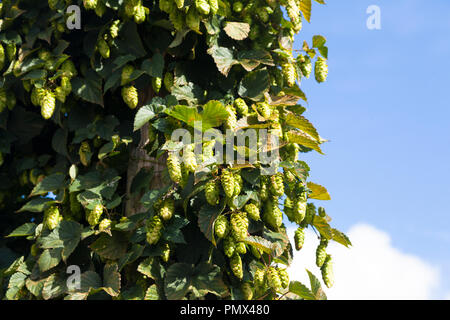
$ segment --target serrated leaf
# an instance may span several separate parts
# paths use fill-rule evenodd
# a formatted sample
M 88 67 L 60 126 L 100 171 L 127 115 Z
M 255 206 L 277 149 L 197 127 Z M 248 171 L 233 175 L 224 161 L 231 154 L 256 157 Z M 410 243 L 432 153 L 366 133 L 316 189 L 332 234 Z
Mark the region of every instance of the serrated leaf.
M 311 9 L 312 5 L 311 4 L 311 0 L 301 0 L 300 3 L 300 10 L 303 14 L 303 15 L 308 22 L 310 23 L 311 15 Z
M 80 279 L 80 285 L 79 292 L 88 294 L 92 290 L 97 290 L 101 288 L 102 286 L 102 282 L 100 277 L 96 272 L 92 271 L 89 270 L 81 274 Z
M 256 70 L 248 73 L 241 81 L 239 85 L 238 92 L 239 95 L 244 98 L 248 98 L 252 100 L 257 101 L 261 99 L 264 95 L 264 93 L 268 91 L 270 86 L 270 79 L 269 74 L 266 68 Z
M 28 196 L 44 195 L 48 193 L 49 192 L 53 192 L 64 187 L 65 185 L 65 175 L 61 173 L 56 173 L 46 177 L 34 187 L 30 195 Z
M 67 289 L 65 281 L 60 276 L 56 274 L 52 274 L 45 280 L 44 287 L 42 291 L 42 295 L 45 300 L 56 298 L 60 296 L 65 293 Z
M 250 26 L 248 23 L 236 22 L 226 22 L 226 26 L 225 24 L 224 30 L 229 37 L 235 40 L 243 40 L 247 38 L 250 31 Z
M 223 281 L 221 269 L 217 266 L 206 262 L 201 262 L 194 270 L 194 274 L 192 277 L 192 285 L 194 292 L 196 291 L 202 296 L 208 293 L 212 293 L 218 296 L 222 296 L 228 291 L 227 287 Z
M 152 284 L 147 290 L 145 294 L 144 300 L 160 300 L 160 298 L 156 284 Z
M 118 296 L 120 292 L 121 285 L 120 280 L 121 282 L 121 276 L 119 272 L 118 271 L 118 267 L 117 263 L 110 263 L 105 265 L 103 273 L 103 288 L 109 295 L 114 296 Z
M 188 293 L 191 283 L 191 277 L 193 270 L 193 266 L 185 263 L 175 263 L 170 266 L 166 273 L 165 282 L 165 292 L 168 300 L 179 300 L 183 298 Z
M 286 116 L 285 120 L 287 124 L 301 130 L 309 135 L 315 139 L 315 140 L 320 141 L 320 137 L 317 131 L 310 121 L 304 117 L 300 115 L 295 114 L 291 112 L 289 112 Z
M 306 300 L 316 300 L 315 296 L 314 295 L 311 291 L 311 290 L 301 283 L 297 281 L 291 281 L 289 287 L 289 291 L 297 295 Z
M 320 282 L 315 275 L 308 270 L 306 270 L 308 274 L 310 280 L 311 290 L 315 297 L 315 300 L 325 300 L 328 298 L 327 297 L 322 288 Z
M 332 230 L 326 218 L 321 217 L 317 215 L 315 217 L 314 215 L 313 223 L 314 227 L 318 230 L 323 237 L 330 240 L 331 238 L 332 240 Z
M 58 265 L 62 259 L 61 254 L 63 249 L 61 248 L 56 248 L 54 249 L 48 249 L 44 250 L 38 260 L 39 269 L 43 272 L 47 271 L 54 267 Z
M 303 146 L 314 150 L 320 153 L 320 154 L 324 154 L 321 149 L 319 144 L 314 138 L 304 132 L 292 130 L 287 133 L 287 134 L 289 142 L 296 143 Z
M 352 246 L 352 244 L 350 240 L 347 235 L 346 235 L 342 232 L 336 229 L 332 229 L 332 240 L 333 240 L 345 246 L 346 247 Z
M 123 233 L 119 232 L 112 231 L 112 236 L 107 235 L 106 233 L 102 233 L 98 239 L 90 246 L 91 249 L 102 257 L 106 259 L 115 260 L 120 259 L 126 252 L 128 241 Z
M 331 200 L 331 198 L 326 188 L 318 184 L 312 182 L 308 182 L 307 185 L 307 187 L 313 192 L 307 196 L 311 199 L 322 200 Z
M 9 235 L 6 236 L 6 238 L 11 237 L 18 237 L 34 235 L 36 228 L 37 225 L 34 223 L 26 223 L 12 231 Z
M 96 74 L 93 70 L 87 70 L 85 78 L 81 78 L 77 77 L 72 80 L 72 89 L 75 95 L 79 96 L 82 99 L 88 102 L 99 105 L 103 107 L 102 81 L 101 77 Z
M 227 76 L 232 66 L 238 63 L 238 62 L 239 61 L 235 60 L 233 51 L 225 47 L 222 47 L 214 46 L 210 48 L 207 51 L 213 58 L 219 71 L 226 76 Z
M 140 108 L 136 114 L 134 122 L 134 131 L 137 131 L 139 129 L 148 122 L 155 117 L 155 115 L 164 111 L 166 107 L 165 105 L 165 101 L 159 97 L 157 97 L 152 99 L 150 103 L 145 105 Z

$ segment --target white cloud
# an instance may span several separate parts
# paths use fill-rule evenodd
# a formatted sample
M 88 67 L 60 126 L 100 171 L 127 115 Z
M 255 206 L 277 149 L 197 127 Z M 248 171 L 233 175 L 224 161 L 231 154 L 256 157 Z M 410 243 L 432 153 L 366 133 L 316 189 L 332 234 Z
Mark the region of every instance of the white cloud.
M 401 252 L 392 245 L 390 236 L 386 233 L 366 224 L 356 224 L 347 233 L 354 246 L 348 249 L 338 244 L 331 242 L 327 251 L 333 256 L 335 281 L 334 287 L 325 291 L 329 299 L 361 300 L 370 299 L 431 299 L 433 291 L 438 287 L 440 275 L 439 269 L 426 262 L 419 257 Z M 305 268 L 313 272 L 321 280 L 320 269 L 315 266 L 315 250 L 319 242 L 313 231 L 307 231 L 305 245 L 301 251 L 294 254 L 294 260 L 290 270 L 291 280 L 298 280 L 305 284 L 309 284 Z M 288 229 L 291 239 L 295 229 Z

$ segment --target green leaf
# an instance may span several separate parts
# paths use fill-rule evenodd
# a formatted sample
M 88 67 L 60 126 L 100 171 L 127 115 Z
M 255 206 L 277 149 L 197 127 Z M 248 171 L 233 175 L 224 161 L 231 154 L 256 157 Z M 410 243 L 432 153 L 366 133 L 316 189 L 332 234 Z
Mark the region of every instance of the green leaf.
M 65 262 L 70 255 L 75 249 L 78 245 L 81 239 L 82 225 L 74 221 L 69 221 L 63 220 L 58 227 L 53 230 L 49 235 L 40 239 L 39 242 L 42 249 L 62 248 L 62 257 Z
M 313 48 L 319 48 L 323 47 L 326 42 L 326 38 L 320 35 L 317 35 L 313 36 Z
M 153 77 L 157 77 L 162 78 L 163 76 L 164 64 L 164 60 L 163 56 L 159 53 L 155 53 L 152 59 L 147 59 L 142 62 L 141 69 L 150 76 Z
M 248 23 L 236 22 L 226 22 L 224 29 L 224 30 L 229 37 L 235 40 L 243 40 L 248 37 L 248 35 L 250 31 L 250 26 Z
M 189 224 L 189 220 L 188 220 L 182 217 L 176 216 L 170 220 L 169 224 L 165 227 L 162 235 L 162 239 L 163 239 L 170 242 L 176 243 L 180 243 L 185 244 L 186 242 L 183 234 L 181 230 L 184 227 L 188 224 Z
M 11 237 L 18 237 L 34 235 L 35 234 L 36 224 L 34 223 L 26 223 L 21 226 L 17 228 L 8 235 L 7 234 L 6 238 Z
M 320 141 L 320 137 L 317 131 L 313 125 L 304 117 L 300 115 L 295 114 L 291 112 L 289 112 L 286 116 L 285 120 L 287 124 L 301 130 L 309 135 L 315 139 L 315 140 Z
M 207 204 L 200 209 L 198 216 L 198 225 L 200 229 L 207 239 L 215 245 L 214 232 L 214 225 L 215 221 L 225 208 L 224 204 L 221 206 L 211 206 Z
M 26 287 L 35 297 L 40 298 L 41 298 L 42 294 L 42 291 L 44 287 L 45 279 L 35 281 L 29 278 L 27 279 L 26 280 Z
M 211 264 L 207 262 L 202 262 L 195 268 L 194 273 L 192 277 L 192 285 L 194 292 L 198 292 L 199 296 L 203 296 L 209 293 L 215 294 L 219 297 L 225 295 L 228 291 L 227 287 L 223 281 L 222 277 L 222 273 L 219 267 L 215 265 Z
M 251 71 L 258 67 L 261 64 L 272 66 L 275 65 L 269 52 L 262 50 L 250 50 L 248 51 L 240 51 L 237 55 L 237 59 L 242 66 L 246 71 Z
M 312 149 L 320 153 L 320 154 L 324 154 L 323 153 L 318 142 L 312 137 L 308 134 L 305 133 L 301 131 L 292 130 L 287 133 L 287 134 L 289 142 L 296 143 L 308 148 Z
M 257 101 L 261 100 L 265 92 L 269 90 L 270 85 L 270 81 L 269 74 L 266 68 L 265 68 L 250 72 L 241 80 L 239 85 L 238 92 L 240 96 L 244 98 L 248 98 L 252 100 Z
M 102 281 L 100 277 L 96 272 L 92 271 L 87 271 L 82 274 L 81 273 L 80 282 L 80 287 L 79 292 L 82 293 L 90 293 L 91 290 L 97 290 L 101 288 L 102 286 Z
M 124 234 L 120 232 L 112 231 L 112 236 L 107 235 L 106 233 L 102 233 L 98 239 L 90 246 L 91 249 L 103 258 L 113 260 L 120 259 L 126 252 L 128 242 Z
M 103 106 L 102 81 L 101 77 L 97 75 L 94 71 L 89 69 L 86 73 L 86 78 L 81 78 L 77 77 L 72 79 L 72 89 L 75 94 L 85 101 Z
M 225 47 L 222 47 L 214 46 L 210 48 L 209 48 L 207 52 L 213 57 L 214 61 L 215 62 L 218 69 L 223 75 L 227 76 L 232 66 L 238 63 L 238 61 L 234 59 L 234 55 L 233 51 Z
M 317 215 L 315 217 L 314 215 L 313 223 L 314 227 L 319 231 L 321 235 L 327 239 L 332 239 L 332 230 L 326 219 Z
M 326 188 L 320 185 L 316 184 L 312 182 L 308 182 L 307 185 L 307 187 L 313 192 L 307 196 L 311 199 L 322 200 L 331 200 L 331 198 Z
M 61 255 L 63 249 L 61 248 L 56 248 L 54 249 L 48 249 L 44 250 L 38 260 L 39 269 L 43 272 L 47 271 L 56 266 L 59 264 L 62 258 Z
M 60 128 L 54 133 L 52 140 L 52 148 L 58 153 L 64 155 L 64 156 L 69 157 L 67 147 L 67 142 L 68 134 L 67 130 L 64 130 Z
M 332 240 L 333 240 L 345 246 L 346 247 L 352 246 L 352 244 L 350 240 L 347 235 L 346 235 L 342 232 L 336 229 L 332 229 Z
M 158 289 L 156 285 L 157 284 L 152 284 L 147 290 L 145 294 L 144 300 L 160 300 L 160 297 L 158 293 Z
M 268 240 L 258 236 L 248 236 L 244 242 L 253 246 L 263 251 L 268 254 L 275 254 L 275 257 L 276 256 L 280 255 L 276 253 L 282 253 L 281 247 L 278 243 L 274 243 Z
M 306 270 L 308 274 L 310 280 L 311 290 L 315 297 L 315 300 L 325 300 L 327 299 L 326 295 L 323 290 L 320 282 L 314 274 L 313 274 L 308 270 Z
M 300 3 L 300 10 L 303 14 L 303 15 L 308 22 L 310 23 L 311 15 L 311 0 L 301 0 Z
M 65 185 L 65 175 L 61 173 L 55 173 L 45 178 L 40 182 L 36 185 L 29 196 L 29 197 L 39 195 L 44 195 L 48 193 L 49 192 L 53 192 L 58 190 L 64 187 Z
M 191 283 L 191 277 L 193 269 L 191 265 L 184 263 L 175 263 L 169 267 L 166 273 L 165 282 L 165 292 L 168 300 L 179 300 L 186 296 L 190 288 Z
M 166 108 L 164 100 L 158 97 L 155 98 L 154 97 L 150 103 L 151 104 L 147 104 L 141 107 L 136 114 L 134 122 L 134 131 L 138 130 L 144 125 L 152 119 L 158 114 L 164 111 Z
M 315 296 L 311 291 L 311 290 L 301 283 L 297 281 L 291 281 L 289 287 L 289 291 L 297 295 L 306 300 L 316 300 Z
M 105 265 L 103 273 L 104 280 L 103 281 L 103 287 L 106 293 L 107 292 L 109 295 L 114 296 L 118 296 L 120 292 L 121 282 L 120 284 L 121 279 L 121 275 L 118 271 L 118 267 L 117 263 L 110 263 Z
M 210 100 L 203 106 L 203 110 L 201 114 L 202 127 L 202 131 L 204 132 L 214 127 L 220 126 L 228 117 L 228 112 L 224 105 L 220 102 L 215 100 Z

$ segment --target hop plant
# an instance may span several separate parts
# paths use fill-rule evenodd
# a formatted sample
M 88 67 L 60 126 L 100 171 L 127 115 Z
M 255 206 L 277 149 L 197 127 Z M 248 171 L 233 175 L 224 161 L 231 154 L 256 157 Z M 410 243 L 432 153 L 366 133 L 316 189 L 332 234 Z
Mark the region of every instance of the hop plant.
M 319 268 L 323 266 L 324 263 L 327 256 L 326 250 L 327 246 L 327 242 L 322 240 L 320 244 L 318 246 L 316 250 L 316 264 Z
M 175 0 L 175 3 L 178 9 L 182 9 L 184 6 L 184 0 Z
M 238 196 L 241 192 L 243 187 L 243 180 L 239 172 L 235 172 L 233 175 L 235 187 L 234 192 L 233 198 L 234 197 Z
M 165 243 L 163 247 L 163 251 L 161 255 L 161 257 L 162 261 L 167 263 L 170 257 L 170 253 L 171 253 L 170 247 L 168 243 Z
M 260 182 L 260 187 L 259 194 L 260 198 L 262 201 L 266 201 L 268 199 L 269 195 L 269 188 L 267 178 L 266 176 L 262 176 Z
M 145 6 L 139 5 L 135 7 L 134 16 L 134 21 L 138 24 L 145 22 L 146 16 Z
M 270 118 L 272 113 L 272 112 L 271 108 L 269 104 L 265 102 L 261 102 L 256 104 L 256 108 L 259 114 L 266 119 Z
M 275 290 L 277 290 L 282 287 L 282 284 L 279 273 L 275 267 L 269 267 L 266 272 L 266 276 L 268 283 L 269 287 L 270 287 Z
M 104 4 L 102 0 L 98 0 L 97 2 L 97 6 L 95 8 L 95 12 L 97 16 L 102 17 L 106 11 L 107 9 L 106 5 Z
M 201 20 L 197 10 L 194 6 L 190 6 L 187 13 L 186 18 L 186 25 L 191 29 L 195 31 L 200 32 L 200 22 Z
M 243 299 L 246 300 L 252 300 L 253 296 L 253 289 L 250 283 L 246 282 L 244 282 L 241 287 L 241 291 L 243 295 Z
M 225 128 L 228 129 L 235 129 L 237 125 L 237 119 L 235 110 L 231 106 L 227 106 L 226 108 L 228 115 L 228 116 L 225 122 Z
M 89 166 L 92 154 L 90 145 L 88 141 L 83 141 L 80 146 L 79 151 L 79 155 L 81 163 L 85 166 Z
M 289 285 L 289 275 L 286 269 L 278 269 L 278 273 L 281 283 L 281 287 L 283 288 L 287 288 Z
M 101 56 L 105 59 L 109 58 L 110 56 L 110 48 L 106 41 L 103 39 L 99 39 L 97 43 L 97 48 Z
M 322 278 L 325 284 L 328 288 L 331 288 L 333 286 L 334 282 L 334 276 L 332 266 L 332 259 L 331 255 L 327 255 L 324 262 L 322 267 L 321 268 Z
M 66 94 L 63 88 L 62 87 L 58 87 L 56 88 L 55 89 L 55 98 L 61 102 L 64 103 L 66 99 Z
M 97 2 L 99 1 L 95 0 L 83 0 L 84 7 L 88 10 L 94 10 L 97 6 Z
M 199 12 L 204 15 L 209 15 L 211 9 L 209 4 L 207 0 L 195 0 L 195 5 L 198 11 Z
M 242 2 L 238 1 L 237 1 L 233 3 L 233 11 L 237 12 L 235 13 L 239 13 L 243 10 L 243 6 Z
M 59 1 L 60 0 L 48 0 L 48 5 L 51 10 L 56 10 L 56 7 Z
M 327 78 L 328 72 L 327 60 L 321 57 L 318 57 L 316 62 L 315 65 L 315 77 L 316 81 L 320 83 L 325 82 Z
M 62 220 L 63 219 L 57 206 L 52 206 L 45 210 L 44 215 L 44 224 L 48 229 L 52 230 L 56 228 Z
M 234 101 L 234 106 L 239 114 L 242 116 L 247 116 L 248 114 L 248 106 L 245 101 L 241 98 L 239 98 Z
M 304 244 L 305 237 L 305 233 L 304 228 L 300 227 L 295 231 L 294 236 L 295 249 L 298 251 L 301 250 Z
M 95 226 L 100 223 L 100 219 L 103 213 L 103 206 L 100 204 L 96 204 L 93 210 L 88 210 L 86 213 L 86 219 L 90 226 Z
M 70 206 L 70 210 L 72 214 L 77 220 L 81 219 L 83 209 L 81 204 L 78 200 L 77 197 L 77 193 L 70 193 L 69 198 Z
M 237 254 L 234 254 L 230 259 L 230 267 L 233 273 L 237 278 L 242 279 L 243 277 L 243 269 L 241 257 Z
M 214 15 L 215 14 L 217 13 L 219 9 L 219 5 L 218 0 L 208 0 L 208 1 L 210 8 L 210 13 Z
M 189 172 L 195 172 L 195 171 L 197 167 L 196 154 L 195 156 L 194 149 L 195 145 L 193 144 L 191 144 L 186 146 L 184 151 L 183 154 L 183 160 L 186 167 Z
M 311 58 L 307 55 L 300 55 L 297 59 L 297 64 L 299 67 L 304 77 L 309 78 L 312 72 L 312 65 Z
M 295 84 L 295 83 L 297 76 L 295 67 L 292 63 L 286 62 L 281 65 L 281 66 L 284 79 L 286 83 L 289 87 L 293 87 Z
M 182 173 L 181 166 L 180 162 L 176 153 L 170 152 L 169 153 L 167 160 L 167 166 L 169 175 L 172 181 L 176 183 L 180 183 L 182 180 Z
M 244 208 L 250 218 L 256 221 L 260 220 L 260 212 L 259 208 L 254 202 L 247 204 Z
M 174 84 L 174 78 L 172 73 L 170 72 L 166 72 L 163 80 L 164 86 L 168 92 L 171 92 L 172 88 Z
M 216 206 L 219 202 L 219 187 L 216 181 L 214 180 L 212 180 L 207 183 L 205 187 L 205 197 L 209 205 L 210 204 L 212 206 Z
M 169 19 L 172 23 L 175 29 L 179 31 L 182 30 L 185 24 L 185 14 L 175 8 L 173 8 L 171 12 L 169 14 Z
M 99 231 L 103 231 L 107 230 L 111 228 L 112 222 L 110 219 L 104 218 L 106 219 L 101 220 L 101 222 L 99 224 Z
M 272 200 L 268 200 L 265 205 L 264 208 L 264 213 L 263 218 L 266 224 L 273 229 L 277 230 L 281 225 L 282 223 L 282 213 L 278 206 L 278 205 L 277 201 Z
M 235 190 L 235 183 L 234 176 L 229 170 L 225 169 L 223 171 L 222 169 L 221 180 L 222 186 L 224 190 L 227 197 L 232 198 L 234 194 Z
M 50 90 L 45 90 L 42 95 L 42 98 L 40 99 L 41 113 L 42 117 L 47 120 L 51 118 L 55 110 L 55 97 L 54 93 Z
M 235 251 L 235 242 L 232 236 L 228 236 L 224 238 L 223 246 L 225 255 L 230 258 L 234 255 Z
M 147 232 L 146 233 L 146 241 L 151 245 L 156 244 L 159 240 L 162 234 L 163 224 L 161 219 L 159 216 L 155 215 L 149 221 L 146 227 Z
M 115 20 L 111 25 L 109 31 L 111 38 L 117 38 L 119 31 L 120 20 Z
M 232 212 L 230 220 L 231 228 L 233 235 L 234 239 L 238 241 L 243 241 L 247 238 L 249 221 L 245 213 L 243 212 Z
M 72 86 L 69 77 L 65 76 L 62 76 L 61 79 L 61 88 L 63 89 L 66 96 L 70 94 L 72 90 Z
M 271 193 L 275 196 L 280 196 L 284 195 L 284 187 L 283 178 L 280 174 L 276 174 L 276 175 L 271 176 L 270 180 L 271 182 L 270 189 Z
M 126 86 L 122 88 L 122 97 L 124 101 L 128 106 L 130 109 L 134 109 L 137 107 L 138 103 L 138 93 L 137 89 L 133 86 Z
M 266 275 L 264 270 L 262 269 L 256 269 L 254 274 L 253 281 L 253 282 L 256 287 L 260 287 L 264 286 L 265 279 Z
M 67 60 L 62 64 L 60 69 L 67 74 L 68 77 L 71 78 L 77 76 L 78 74 L 77 70 L 74 64 L 71 60 Z
M 152 80 L 152 85 L 153 91 L 158 94 L 162 86 L 162 78 L 160 77 L 153 77 Z
M 229 228 L 229 223 L 226 217 L 227 216 L 221 215 L 216 219 L 214 226 L 214 231 L 217 237 L 222 238 L 223 238 L 228 234 Z
M 298 197 L 294 202 L 292 210 L 293 220 L 298 224 L 300 224 L 304 219 L 306 215 L 307 201 L 306 197 Z
M 162 219 L 166 221 L 171 219 L 175 211 L 175 204 L 173 199 L 172 198 L 168 198 L 163 201 L 161 206 L 159 210 L 159 214 Z
M 125 85 L 130 82 L 131 76 L 135 69 L 133 65 L 128 64 L 124 66 L 121 73 L 121 85 Z
M 235 249 L 237 253 L 242 254 L 246 254 L 247 251 L 246 246 L 244 242 L 238 242 L 236 245 Z
M 3 69 L 5 61 L 5 51 L 3 45 L 0 44 L 0 70 Z

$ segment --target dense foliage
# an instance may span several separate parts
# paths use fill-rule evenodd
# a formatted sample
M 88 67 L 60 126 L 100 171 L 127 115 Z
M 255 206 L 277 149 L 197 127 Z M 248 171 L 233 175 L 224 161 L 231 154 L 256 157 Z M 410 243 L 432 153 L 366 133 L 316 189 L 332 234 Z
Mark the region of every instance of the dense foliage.
M 298 84 L 312 75 L 319 82 L 326 81 L 328 50 L 323 36 L 315 36 L 310 44 L 305 41 L 301 52 L 292 52 L 294 35 L 302 29 L 302 20 L 310 20 L 311 0 L 77 0 L 6 0 L 1 4 L 0 19 L 0 298 L 13 299 L 326 299 L 318 279 L 310 271 L 311 287 L 290 280 L 286 269 L 292 261 L 294 249 L 301 250 L 307 228 L 312 228 L 320 238 L 316 263 L 328 288 L 333 284 L 331 257 L 325 249 L 331 239 L 349 247 L 350 242 L 344 234 L 330 226 L 330 218 L 322 207 L 317 208 L 309 199 L 330 200 L 325 187 L 307 181 L 310 167 L 299 158 L 303 152 L 322 152 L 321 145 L 325 141 L 303 114 L 306 109 L 297 101 L 307 99 Z M 194 127 L 199 120 L 202 124 L 195 132 L 215 128 L 225 135 L 225 130 L 264 129 L 279 138 L 279 145 L 250 146 L 231 149 L 248 160 L 252 152 L 280 151 L 271 164 L 216 160 L 217 148 L 226 140 L 185 144 L 170 139 L 173 130 L 183 128 L 194 135 Z M 283 220 L 298 224 L 292 247 Z M 278 169 L 266 176 L 263 170 L 272 165 Z M 76 19 L 80 19 L 81 29 L 69 27 Z M 73 278 L 79 268 L 80 278 Z

